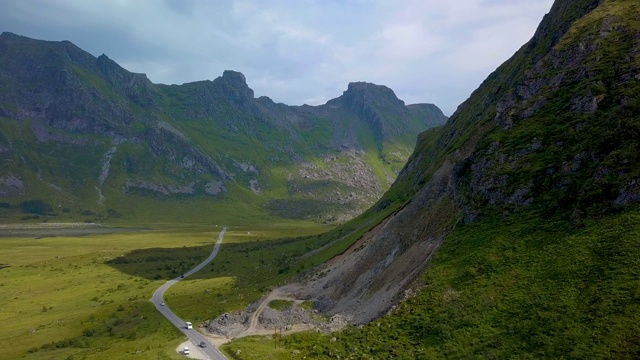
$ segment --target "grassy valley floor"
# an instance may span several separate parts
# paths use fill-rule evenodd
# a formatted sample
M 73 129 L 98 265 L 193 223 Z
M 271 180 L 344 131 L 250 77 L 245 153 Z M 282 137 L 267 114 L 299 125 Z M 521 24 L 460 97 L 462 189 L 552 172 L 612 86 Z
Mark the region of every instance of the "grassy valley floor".
M 0 322 L 6 325 L 0 329 L 0 359 L 112 359 L 133 356 L 142 359 L 179 359 L 174 349 L 183 339 L 183 335 L 156 312 L 149 300 L 153 291 L 167 280 L 191 268 L 208 256 L 221 228 L 213 225 L 183 226 L 166 224 L 164 228 L 151 230 L 119 229 L 116 233 L 73 235 L 59 229 L 31 229 L 25 233 L 0 237 Z M 311 223 L 275 222 L 270 224 L 230 228 L 226 235 L 219 257 L 201 273 L 178 284 L 167 294 L 167 302 L 178 314 L 196 323 L 216 316 L 225 311 L 240 309 L 256 299 L 271 286 L 294 274 L 296 270 L 287 266 L 287 260 L 293 252 L 304 251 L 309 244 L 300 242 L 301 237 L 326 231 L 328 227 Z

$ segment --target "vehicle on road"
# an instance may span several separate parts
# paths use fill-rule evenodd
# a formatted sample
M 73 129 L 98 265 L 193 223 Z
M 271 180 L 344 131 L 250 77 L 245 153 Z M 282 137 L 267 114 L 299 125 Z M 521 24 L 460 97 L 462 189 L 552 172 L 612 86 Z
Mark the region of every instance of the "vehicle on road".
M 209 358 L 220 359 L 227 359 L 215 346 L 211 346 L 207 341 L 201 341 L 193 342 L 197 339 L 202 339 L 202 337 L 194 331 L 193 324 L 190 322 L 182 320 L 167 307 L 163 300 L 164 295 L 168 288 L 187 276 L 201 269 L 206 265 L 210 263 L 216 256 L 222 243 L 224 234 L 227 229 L 224 227 L 220 233 L 218 239 L 209 257 L 189 272 L 180 274 L 180 277 L 173 278 L 158 288 L 154 293 L 151 299 L 152 303 L 156 306 L 161 315 L 162 315 L 184 333 L 196 347 L 196 352 L 201 352 Z M 177 349 L 181 355 L 191 356 L 189 347 L 181 347 Z M 161 306 L 165 307 L 162 309 L 158 308 Z

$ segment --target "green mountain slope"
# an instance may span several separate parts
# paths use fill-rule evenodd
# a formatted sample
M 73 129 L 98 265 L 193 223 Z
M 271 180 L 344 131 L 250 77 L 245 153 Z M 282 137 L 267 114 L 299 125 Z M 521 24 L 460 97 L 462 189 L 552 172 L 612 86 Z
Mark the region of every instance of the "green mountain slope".
M 399 308 L 379 321 L 337 336 L 335 343 L 319 335 L 293 336 L 289 346 L 312 356 L 427 358 L 638 358 L 640 351 L 638 339 L 640 238 L 637 225 L 640 196 L 640 104 L 637 99 L 640 93 L 640 4 L 630 0 L 557 0 L 529 43 L 489 76 L 443 127 L 422 132 L 415 151 L 391 188 L 372 209 L 334 233 L 336 250 L 345 252 L 320 266 L 305 279 L 301 295 L 313 299 L 323 312 L 349 315 L 357 325 L 383 316 L 396 304 Z M 380 221 L 380 215 L 392 213 Z
M 0 158 L 3 170 L 0 176 L 0 193 L 5 207 L 16 209 L 25 201 L 37 201 L 45 207 L 34 212 L 62 215 L 87 214 L 88 218 L 123 218 L 150 221 L 182 218 L 197 222 L 199 214 L 240 214 L 257 217 L 311 218 L 331 221 L 349 219 L 377 200 L 393 181 L 414 147 L 416 133 L 441 124 L 447 119 L 437 107 L 427 104 L 407 106 L 388 88 L 368 83 L 352 83 L 342 96 L 321 106 L 290 106 L 275 103 L 266 97 L 255 98 L 242 73 L 227 71 L 215 80 L 176 85 L 152 84 L 145 75 L 128 72 L 104 55 L 96 58 L 67 41 L 51 42 L 35 40 L 4 32 L 0 37 Z

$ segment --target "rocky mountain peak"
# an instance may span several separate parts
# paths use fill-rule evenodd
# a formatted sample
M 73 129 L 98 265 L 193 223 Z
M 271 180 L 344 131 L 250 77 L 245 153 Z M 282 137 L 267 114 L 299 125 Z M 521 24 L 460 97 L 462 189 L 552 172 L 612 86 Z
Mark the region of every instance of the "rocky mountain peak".
M 225 70 L 222 76 L 215 79 L 214 83 L 222 88 L 222 91 L 233 100 L 237 101 L 250 99 L 254 99 L 254 91 L 247 85 L 245 76 L 242 73 L 230 70 Z
M 361 104 L 372 101 L 387 101 L 396 106 L 404 106 L 405 104 L 402 100 L 398 99 L 393 90 L 385 86 L 366 82 L 352 82 L 348 84 L 348 88 L 341 97 L 344 103 L 353 104 Z
M 20 38 L 23 37 L 14 33 L 5 31 L 0 34 L 0 37 L 7 38 Z
M 123 68 L 118 64 L 103 53 L 96 60 L 96 65 L 100 72 L 103 78 L 107 80 L 112 85 L 126 93 L 135 101 L 139 103 L 139 104 L 151 102 L 149 98 L 149 92 L 154 86 L 145 74 L 139 74 L 130 72 Z
M 397 97 L 393 90 L 386 86 L 365 82 L 351 82 L 341 96 L 326 103 L 327 107 L 340 107 L 347 110 L 358 118 L 368 123 L 369 127 L 375 132 L 378 139 L 388 139 L 407 130 L 407 123 L 399 122 L 395 119 L 408 118 L 413 119 L 415 125 L 420 128 L 438 126 L 446 122 L 447 118 L 438 108 L 430 104 L 426 104 L 414 106 L 406 106 L 404 102 Z
M 603 0 L 556 0 L 549 13 L 545 15 L 530 42 L 526 45 L 528 50 L 536 48 L 541 54 L 550 50 L 570 28 L 574 21 L 583 17 L 605 1 Z
M 224 70 L 223 73 L 222 77 L 229 80 L 229 81 L 233 81 L 246 86 L 246 77 L 240 72 L 235 71 L 231 70 Z
M 119 77 L 127 77 L 130 73 L 117 64 L 117 63 L 111 59 L 107 55 L 103 54 L 98 57 L 96 61 L 96 65 L 103 75 L 111 79 L 116 76 Z
M 397 126 L 387 121 L 400 114 L 407 114 L 407 109 L 404 102 L 398 98 L 392 90 L 386 86 L 363 82 L 351 82 L 341 96 L 328 102 L 327 105 L 332 107 L 337 106 L 345 108 L 353 114 L 369 123 L 380 139 L 390 136 L 397 132 Z

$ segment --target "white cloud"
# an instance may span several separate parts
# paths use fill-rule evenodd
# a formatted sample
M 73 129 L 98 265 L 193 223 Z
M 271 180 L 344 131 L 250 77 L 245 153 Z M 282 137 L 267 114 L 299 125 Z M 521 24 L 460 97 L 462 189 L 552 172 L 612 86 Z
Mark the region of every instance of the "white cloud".
M 385 26 L 381 32 L 374 37 L 375 43 L 379 43 L 379 52 L 382 57 L 389 61 L 405 61 L 426 58 L 439 50 L 444 42 L 438 35 L 431 32 L 418 21 L 413 23 L 396 23 Z

